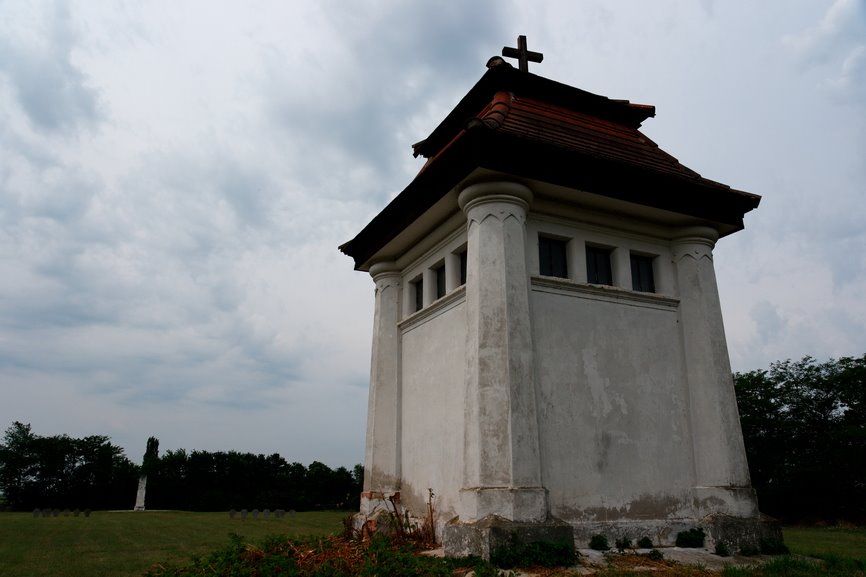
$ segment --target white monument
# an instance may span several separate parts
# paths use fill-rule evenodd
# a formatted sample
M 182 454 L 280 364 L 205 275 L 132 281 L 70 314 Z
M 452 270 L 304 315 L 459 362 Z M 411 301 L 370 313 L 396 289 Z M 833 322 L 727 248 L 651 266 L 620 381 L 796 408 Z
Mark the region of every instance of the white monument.
M 525 42 L 521 42 L 521 70 L 494 57 L 486 73 L 428 138 L 413 147 L 428 160 L 415 179 L 354 238 L 339 248 L 375 281 L 375 309 L 364 484 L 360 517 L 367 518 L 386 508 L 393 496 L 417 519 L 425 518 L 429 488 L 434 492 L 435 526 L 448 554 L 488 554 L 514 532 L 527 539 L 571 539 L 585 547 L 592 534 L 638 539 L 646 535 L 657 545 L 672 545 L 677 532 L 699 526 L 733 548 L 777 532 L 761 519 L 750 483 L 731 374 L 713 263 L 713 248 L 718 239 L 743 228 L 743 215 L 757 206 L 761 197 L 703 178 L 664 152 L 638 130 L 655 108 L 598 96 L 527 72 Z

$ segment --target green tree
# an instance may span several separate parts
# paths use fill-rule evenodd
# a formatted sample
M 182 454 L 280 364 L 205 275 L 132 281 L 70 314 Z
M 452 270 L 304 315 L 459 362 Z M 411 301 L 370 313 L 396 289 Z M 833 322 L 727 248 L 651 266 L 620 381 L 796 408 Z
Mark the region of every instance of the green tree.
M 37 507 L 120 508 L 131 507 L 131 491 L 137 476 L 137 468 L 124 456 L 121 448 L 111 444 L 109 438 L 104 436 L 90 436 L 78 439 L 63 435 L 43 437 L 33 434 L 30 425 L 16 422 L 5 432 L 0 449 L 0 489 L 5 495 L 10 506 L 19 510 Z
M 861 520 L 866 519 L 866 355 L 858 358 L 847 357 L 820 363 L 810 357 L 773 363 L 769 369 L 734 374 L 743 433 L 753 484 L 757 492 L 762 510 L 768 514 L 791 520 L 814 518 Z
M 34 488 L 38 472 L 38 459 L 35 446 L 36 436 L 32 433 L 30 425 L 16 421 L 6 431 L 3 438 L 3 442 L 0 446 L 0 490 L 5 496 L 7 503 L 14 508 L 20 503 L 27 501 Z

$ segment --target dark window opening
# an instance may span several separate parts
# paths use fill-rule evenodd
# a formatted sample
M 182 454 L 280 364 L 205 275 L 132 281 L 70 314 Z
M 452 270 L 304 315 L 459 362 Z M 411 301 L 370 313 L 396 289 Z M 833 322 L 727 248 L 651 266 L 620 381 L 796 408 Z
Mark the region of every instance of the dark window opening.
M 592 284 L 609 285 L 613 285 L 610 255 L 610 249 L 592 246 L 586 246 L 586 253 L 587 277 L 587 282 Z
M 653 257 L 632 254 L 630 258 L 631 262 L 632 288 L 636 291 L 655 293 L 653 270 Z
M 558 240 L 545 237 L 538 237 L 539 249 L 539 271 L 541 275 L 555 277 L 568 278 L 567 261 L 566 241 Z
M 466 283 L 467 271 L 467 251 L 463 250 L 459 255 L 460 263 L 460 285 L 464 285 Z
M 419 279 L 413 282 L 415 300 L 414 305 L 414 311 L 420 311 L 423 307 L 423 279 Z
M 446 293 L 446 275 L 445 268 L 444 264 L 439 267 L 435 269 L 436 283 L 436 299 L 443 297 Z

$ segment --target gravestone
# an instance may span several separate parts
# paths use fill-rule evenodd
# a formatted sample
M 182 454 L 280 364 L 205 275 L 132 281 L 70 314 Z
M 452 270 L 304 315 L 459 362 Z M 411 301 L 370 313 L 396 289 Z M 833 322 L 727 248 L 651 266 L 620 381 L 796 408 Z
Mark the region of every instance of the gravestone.
M 258 509 L 256 508 L 252 510 L 252 516 L 254 519 L 258 519 L 260 513 Z
M 41 517 L 41 513 L 40 509 L 37 508 L 33 510 L 32 515 L 34 518 Z
M 242 519 L 246 519 L 248 515 L 248 511 L 246 509 L 242 509 L 241 512 L 241 517 Z
M 267 508 L 265 509 L 264 509 L 262 513 L 264 518 L 266 519 L 270 517 L 271 511 Z
M 275 513 L 275 515 L 277 519 L 281 519 L 283 518 L 285 514 L 285 510 L 281 509 L 277 509 Z
M 77 507 L 73 512 L 74 517 L 79 517 L 80 513 L 80 511 Z
M 428 159 L 420 173 L 357 236 L 340 247 L 375 283 L 371 375 L 363 490 L 359 523 L 398 507 L 420 524 L 434 507 L 436 528 L 447 555 L 483 555 L 517 535 L 519 539 L 573 542 L 585 547 L 594 533 L 616 538 L 655 535 L 661 545 L 672 545 L 678 532 L 701 524 L 714 540 L 755 545 L 762 536 L 782 538 L 777 528 L 762 521 L 750 483 L 734 393 L 713 262 L 716 241 L 742 229 L 745 214 L 758 206 L 760 197 L 701 177 L 656 146 L 638 128 L 655 113 L 654 107 L 592 94 L 527 72 L 528 60 L 525 39 L 507 54 L 520 56 L 522 71 L 493 58 L 488 71 L 426 139 L 413 146 L 415 154 Z
M 230 519 L 234 519 L 236 515 L 236 511 L 234 509 L 230 509 L 229 511 L 229 515 Z

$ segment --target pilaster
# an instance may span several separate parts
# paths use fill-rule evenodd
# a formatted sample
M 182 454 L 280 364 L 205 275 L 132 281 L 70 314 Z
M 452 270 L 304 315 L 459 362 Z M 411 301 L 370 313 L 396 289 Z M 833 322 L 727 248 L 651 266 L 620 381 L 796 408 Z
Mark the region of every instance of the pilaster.
M 695 508 L 698 515 L 709 512 L 740 516 L 758 515 L 757 505 L 750 482 L 726 342 L 712 253 L 718 233 L 709 227 L 692 227 L 682 230 L 671 246 L 680 299 L 680 323 L 685 354 L 686 376 L 689 391 L 695 474 Z
M 526 186 L 511 182 L 489 182 L 469 186 L 459 194 L 459 204 L 466 215 L 468 240 L 466 297 L 467 331 L 467 364 L 465 416 L 465 456 L 463 485 L 460 501 L 460 519 L 471 523 L 492 514 L 513 521 L 538 522 L 547 516 L 547 498 L 540 479 L 539 444 L 532 360 L 532 345 L 529 306 L 529 287 L 525 255 L 526 213 L 533 194 Z
M 361 508 L 361 513 L 370 514 L 386 497 L 400 490 L 401 466 L 400 460 L 401 446 L 401 351 L 400 336 L 397 325 L 400 319 L 402 289 L 400 272 L 394 262 L 381 262 L 373 265 L 369 271 L 375 283 L 375 304 L 366 444 L 364 480 Z

